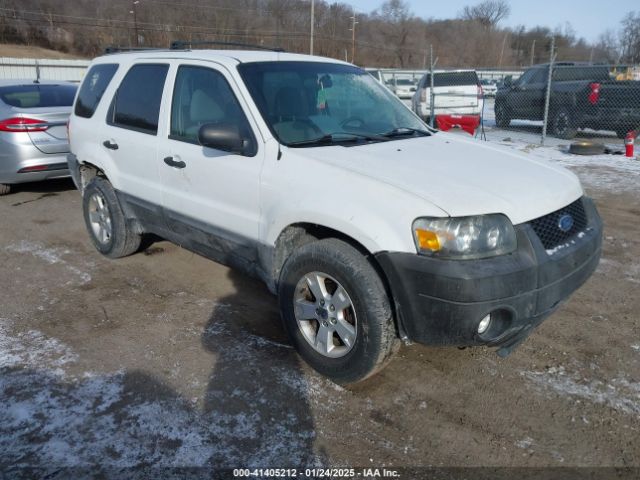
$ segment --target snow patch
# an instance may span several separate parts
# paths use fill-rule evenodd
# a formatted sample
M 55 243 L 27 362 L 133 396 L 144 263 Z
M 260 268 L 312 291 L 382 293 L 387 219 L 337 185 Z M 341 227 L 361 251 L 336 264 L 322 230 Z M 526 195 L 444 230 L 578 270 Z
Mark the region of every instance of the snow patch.
M 519 374 L 542 390 L 554 392 L 562 396 L 571 397 L 578 397 L 599 404 L 605 405 L 617 411 L 627 414 L 640 416 L 640 383 L 630 381 L 624 378 L 617 378 L 607 381 L 586 378 L 577 373 L 569 374 L 562 366 L 557 368 L 553 367 L 544 371 L 523 371 Z
M 515 441 L 515 445 L 519 448 L 523 449 L 527 449 L 531 448 L 534 444 L 535 443 L 533 439 L 527 436 L 523 439 L 516 442 Z
M 48 337 L 38 330 L 29 330 L 25 332 L 14 332 L 14 324 L 9 320 L 0 318 L 0 369 L 20 367 L 37 368 L 45 366 L 51 370 L 51 366 L 57 374 L 61 373 L 60 368 L 69 363 L 76 361 L 78 357 L 68 346 L 56 339 Z
M 18 333 L 18 325 L 6 319 L 0 319 L 0 417 L 0 446 L 3 464 L 17 468 L 40 468 L 43 477 L 61 467 L 70 468 L 97 464 L 113 468 L 125 468 L 143 465 L 158 467 L 262 467 L 270 465 L 287 466 L 318 466 L 327 463 L 314 453 L 315 428 L 309 402 L 339 408 L 344 389 L 314 375 L 309 379 L 289 361 L 252 382 L 230 382 L 238 372 L 238 359 L 242 359 L 244 372 L 259 372 L 265 356 L 274 356 L 274 348 L 282 355 L 290 356 L 288 346 L 256 337 L 239 341 L 226 324 L 215 324 L 207 333 L 218 335 L 230 335 L 220 339 L 223 344 L 216 369 L 212 374 L 202 410 L 196 408 L 197 402 L 184 398 L 145 372 L 85 373 L 79 376 L 67 375 L 62 367 L 77 360 L 77 355 L 63 343 L 36 330 Z
M 41 244 L 36 242 L 31 242 L 23 240 L 17 244 L 12 244 L 5 247 L 5 251 L 24 254 L 28 253 L 50 265 L 58 264 L 62 265 L 70 272 L 79 278 L 81 286 L 88 283 L 92 280 L 91 275 L 70 264 L 63 259 L 61 255 L 70 254 L 71 250 L 48 248 Z

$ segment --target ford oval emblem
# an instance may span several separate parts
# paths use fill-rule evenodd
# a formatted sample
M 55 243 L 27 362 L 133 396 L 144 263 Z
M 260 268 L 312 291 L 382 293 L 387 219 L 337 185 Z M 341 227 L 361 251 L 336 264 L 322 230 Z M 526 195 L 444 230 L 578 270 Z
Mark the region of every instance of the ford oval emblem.
M 570 231 L 572 228 L 574 224 L 574 219 L 571 215 L 567 214 L 565 214 L 560 217 L 558 221 L 558 228 L 565 233 Z

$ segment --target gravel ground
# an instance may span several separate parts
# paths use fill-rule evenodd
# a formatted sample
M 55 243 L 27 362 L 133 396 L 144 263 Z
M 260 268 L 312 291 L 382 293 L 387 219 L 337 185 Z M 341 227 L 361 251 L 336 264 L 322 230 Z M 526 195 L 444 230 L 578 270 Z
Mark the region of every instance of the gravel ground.
M 340 388 L 306 368 L 288 344 L 280 323 L 276 302 L 262 284 L 166 242 L 158 241 L 139 254 L 113 262 L 100 256 L 90 244 L 82 221 L 80 196 L 68 180 L 21 186 L 15 194 L 0 198 L 0 404 L 0 471 L 15 479 L 20 468 L 33 467 L 55 479 L 61 468 L 95 466 L 99 469 L 162 467 L 277 467 L 306 465 L 492 467 L 640 466 L 640 238 L 640 164 L 617 157 L 577 158 L 550 147 L 545 149 L 505 141 L 513 147 L 563 163 L 581 175 L 588 193 L 595 198 L 605 223 L 604 257 L 590 281 L 508 358 L 500 360 L 492 350 L 405 347 L 381 374 L 356 387 Z

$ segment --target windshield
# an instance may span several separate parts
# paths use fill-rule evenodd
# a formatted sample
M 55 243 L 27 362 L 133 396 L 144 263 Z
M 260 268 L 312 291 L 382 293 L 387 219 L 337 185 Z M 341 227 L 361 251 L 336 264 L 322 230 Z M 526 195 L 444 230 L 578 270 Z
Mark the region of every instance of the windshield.
M 270 130 L 281 143 L 291 146 L 321 146 L 350 141 L 359 142 L 386 141 L 409 136 L 430 134 L 427 127 L 390 92 L 362 69 L 348 65 L 314 62 L 263 62 L 242 64 L 238 67 L 241 75 Z

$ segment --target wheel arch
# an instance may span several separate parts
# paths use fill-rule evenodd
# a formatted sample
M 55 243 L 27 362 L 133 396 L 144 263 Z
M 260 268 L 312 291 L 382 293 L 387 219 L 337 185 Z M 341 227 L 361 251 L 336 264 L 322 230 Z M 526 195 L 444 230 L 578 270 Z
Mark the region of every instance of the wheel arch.
M 281 271 L 287 259 L 295 249 L 314 241 L 333 238 L 343 241 L 359 251 L 378 274 L 384 286 L 391 305 L 396 332 L 399 338 L 404 338 L 405 334 L 398 316 L 394 296 L 387 275 L 375 256 L 375 252 L 371 251 L 355 238 L 331 227 L 309 222 L 297 222 L 287 226 L 281 231 L 276 240 L 273 252 L 271 268 L 272 290 L 277 293 Z
M 86 187 L 93 178 L 97 177 L 101 177 L 109 180 L 107 176 L 103 170 L 97 166 L 88 162 L 80 162 L 78 165 L 79 180 L 80 182 L 79 188 L 81 193 L 83 193 Z

